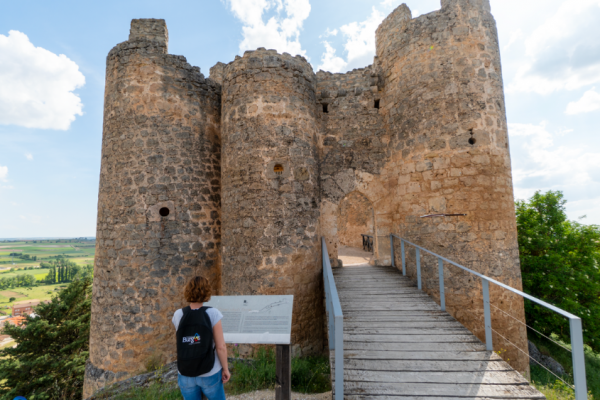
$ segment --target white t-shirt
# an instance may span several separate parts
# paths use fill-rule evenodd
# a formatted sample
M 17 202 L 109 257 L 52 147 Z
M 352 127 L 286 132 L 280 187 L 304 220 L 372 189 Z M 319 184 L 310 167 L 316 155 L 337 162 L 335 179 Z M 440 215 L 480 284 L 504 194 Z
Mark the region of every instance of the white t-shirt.
M 215 308 L 207 308 L 206 312 L 210 319 L 213 328 L 223 317 L 221 312 Z M 199 376 L 202 377 L 208 377 L 213 375 L 221 370 L 222 368 L 220 361 L 216 353 L 215 355 L 215 362 L 213 368 L 207 373 Z M 175 327 L 176 332 L 180 322 L 183 316 L 183 309 L 178 309 L 174 314 L 172 321 Z M 191 312 L 197 312 L 201 309 L 193 310 L 192 308 Z M 215 346 L 214 339 L 213 341 L 213 347 Z

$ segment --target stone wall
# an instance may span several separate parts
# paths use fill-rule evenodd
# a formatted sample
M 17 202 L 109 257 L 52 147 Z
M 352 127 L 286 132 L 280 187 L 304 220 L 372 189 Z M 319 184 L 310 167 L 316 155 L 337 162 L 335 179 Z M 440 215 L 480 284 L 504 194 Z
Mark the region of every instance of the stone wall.
M 362 234 L 373 235 L 373 207 L 369 200 L 359 192 L 355 191 L 344 198 L 341 202 L 339 207 L 339 211 L 337 219 L 338 223 L 338 236 L 340 245 L 357 248 L 362 248 Z
M 339 206 L 343 199 L 354 191 L 360 192 L 374 205 L 380 225 L 389 234 L 392 213 L 383 205 L 389 192 L 381 180 L 382 172 L 391 155 L 389 134 L 386 130 L 376 101 L 380 100 L 380 79 L 377 65 L 361 69 L 357 69 L 345 74 L 333 74 L 321 71 L 317 72 L 317 97 L 321 126 L 319 144 L 321 180 L 321 226 L 322 234 L 326 239 L 330 258 L 336 259 L 339 242 L 338 226 L 345 221 L 338 222 Z
M 226 66 L 223 72 L 222 136 L 223 140 L 222 177 L 223 253 L 222 274 L 224 294 L 233 295 L 249 294 L 294 295 L 292 342 L 295 354 L 317 353 L 323 350 L 323 293 L 320 260 L 320 241 L 318 231 L 318 170 L 316 144 L 318 126 L 316 121 L 315 76 L 310 66 L 303 57 L 280 54 L 273 50 L 259 49 L 253 52 L 249 51 Z
M 133 20 L 130 40 L 117 45 L 107 56 L 105 104 L 98 214 L 90 344 L 90 358 L 86 367 L 84 398 L 106 384 L 143 372 L 146 363 L 152 356 L 168 363 L 176 358 L 174 332 L 171 321 L 174 311 L 183 306 L 182 287 L 190 277 L 200 274 L 208 277 L 217 292 L 220 288 L 219 253 L 220 237 L 220 86 L 202 76 L 198 68 L 189 66 L 184 57 L 168 55 L 165 20 Z M 162 37 L 156 37 L 156 32 L 163 33 Z
M 390 146 L 397 152 L 393 176 L 394 231 L 414 242 L 472 269 L 499 280 L 521 290 L 521 282 L 502 79 L 496 26 L 487 0 L 446 0 L 441 10 L 412 19 L 408 8 L 402 4 L 377 29 L 377 56 L 381 67 L 384 91 L 381 102 L 383 118 L 391 140 Z M 481 285 L 479 280 L 448 265 L 445 269 L 446 301 L 449 311 L 480 338 L 484 340 Z M 526 333 L 522 326 L 500 312 L 494 312 L 493 328 L 527 352 Z M 492 304 L 524 322 L 523 301 L 492 286 Z M 518 371 L 528 372 L 527 357 L 495 334 L 496 349 L 508 349 L 504 355 Z M 437 260 L 424 256 L 423 265 L 424 289 L 438 298 Z M 463 217 L 420 218 L 426 214 L 465 213 Z M 410 250 L 409 273 L 415 275 L 414 251 Z M 396 251 L 398 266 L 400 250 L 398 245 Z

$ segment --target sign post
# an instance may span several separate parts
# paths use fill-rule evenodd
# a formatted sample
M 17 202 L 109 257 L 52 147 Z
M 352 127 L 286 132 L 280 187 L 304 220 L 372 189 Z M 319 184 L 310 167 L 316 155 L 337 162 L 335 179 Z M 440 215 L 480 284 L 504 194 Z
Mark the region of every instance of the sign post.
M 211 300 L 203 305 L 216 308 L 223 314 L 222 325 L 226 343 L 245 344 L 276 344 L 276 400 L 291 400 L 291 329 L 293 302 L 293 295 L 274 296 L 257 296 L 212 296 Z

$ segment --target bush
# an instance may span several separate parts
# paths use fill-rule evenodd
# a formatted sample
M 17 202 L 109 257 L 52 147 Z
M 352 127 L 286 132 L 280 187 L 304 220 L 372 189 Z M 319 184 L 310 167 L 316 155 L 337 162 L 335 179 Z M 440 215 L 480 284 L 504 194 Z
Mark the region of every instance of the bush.
M 600 351 L 600 272 L 600 227 L 593 225 L 585 225 L 567 220 L 562 193 L 550 191 L 544 194 L 538 192 L 528 201 L 516 201 L 518 237 L 524 291 L 583 319 L 584 342 L 597 352 Z M 526 300 L 525 305 L 526 319 L 533 327 L 549 336 L 554 333 L 565 342 L 570 342 L 570 331 L 568 321 L 562 316 L 532 302 Z

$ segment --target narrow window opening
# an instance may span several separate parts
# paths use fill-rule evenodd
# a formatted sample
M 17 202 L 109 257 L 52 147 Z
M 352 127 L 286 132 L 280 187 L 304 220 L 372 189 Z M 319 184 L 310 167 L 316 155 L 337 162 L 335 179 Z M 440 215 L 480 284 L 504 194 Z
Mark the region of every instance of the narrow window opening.
M 322 104 L 323 109 L 323 113 L 328 113 L 328 104 Z
M 375 100 L 374 103 L 374 108 L 379 109 L 380 107 L 380 100 Z
M 159 214 L 164 217 L 168 216 L 170 214 L 170 210 L 166 207 L 164 207 L 159 210 Z
M 282 175 L 284 170 L 284 167 L 280 164 L 276 164 L 274 167 L 274 173 L 278 175 Z

